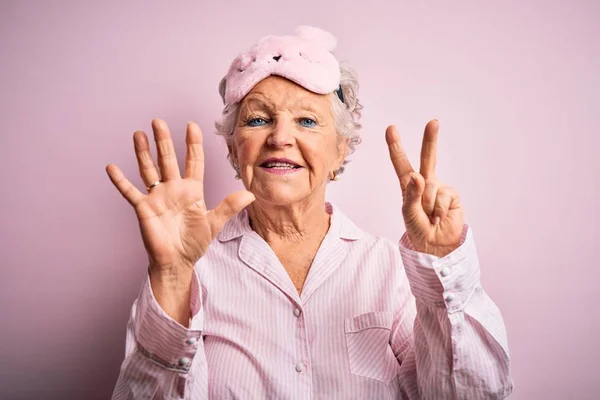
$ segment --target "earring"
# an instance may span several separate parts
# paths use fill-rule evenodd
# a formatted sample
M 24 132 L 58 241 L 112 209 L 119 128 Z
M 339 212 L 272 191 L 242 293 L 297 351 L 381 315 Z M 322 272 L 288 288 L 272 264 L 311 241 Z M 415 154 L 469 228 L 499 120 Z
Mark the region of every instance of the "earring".
M 338 172 L 338 170 L 334 170 L 332 173 L 332 175 L 331 180 L 334 181 L 338 181 L 339 177 Z

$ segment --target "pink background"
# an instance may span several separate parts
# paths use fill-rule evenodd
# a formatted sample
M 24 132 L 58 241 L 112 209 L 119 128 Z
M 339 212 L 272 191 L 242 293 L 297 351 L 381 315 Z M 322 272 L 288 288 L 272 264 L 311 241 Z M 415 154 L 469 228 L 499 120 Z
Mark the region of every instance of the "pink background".
M 239 185 L 225 157 L 225 147 L 212 126 L 222 107 L 216 86 L 235 54 L 266 34 L 290 34 L 298 24 L 312 24 L 331 31 L 339 38 L 338 59 L 349 61 L 359 73 L 364 108 L 364 140 L 340 182 L 330 186 L 329 197 L 367 231 L 397 239 L 404 233 L 400 192 L 387 153 L 383 134 L 387 124 L 396 123 L 416 167 L 424 124 L 435 117 L 441 124 L 438 164 L 439 177 L 461 193 L 468 223 L 473 227 L 482 265 L 483 285 L 502 310 L 508 330 L 515 385 L 514 399 L 592 399 L 600 389 L 598 374 L 600 319 L 597 307 L 600 274 L 595 247 L 599 246 L 598 112 L 600 108 L 600 5 L 593 1 L 462 2 L 336 1 L 184 2 L 2 1 L 0 8 L 0 99 L 1 141 L 0 252 L 0 399 L 107 399 L 111 393 L 124 352 L 125 327 L 129 311 L 145 273 L 146 257 L 133 211 L 108 180 L 103 167 L 110 162 L 116 163 L 141 188 L 132 146 L 132 131 L 150 128 L 150 119 L 159 115 L 170 123 L 180 157 L 184 156 L 184 128 L 187 120 L 197 120 L 206 133 L 207 196 L 210 207 Z

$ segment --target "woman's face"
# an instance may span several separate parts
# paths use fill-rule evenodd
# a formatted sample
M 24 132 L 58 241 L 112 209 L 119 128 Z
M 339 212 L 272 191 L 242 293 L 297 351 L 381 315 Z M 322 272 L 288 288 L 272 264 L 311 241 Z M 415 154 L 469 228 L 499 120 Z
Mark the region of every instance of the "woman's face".
M 284 78 L 276 76 L 270 76 L 258 83 L 241 102 L 239 115 L 230 150 L 233 161 L 239 168 L 240 176 L 246 188 L 252 192 L 258 200 L 278 205 L 287 205 L 300 202 L 323 199 L 327 180 L 332 176 L 332 172 L 340 167 L 347 151 L 346 141 L 338 138 L 328 95 L 315 94 Z

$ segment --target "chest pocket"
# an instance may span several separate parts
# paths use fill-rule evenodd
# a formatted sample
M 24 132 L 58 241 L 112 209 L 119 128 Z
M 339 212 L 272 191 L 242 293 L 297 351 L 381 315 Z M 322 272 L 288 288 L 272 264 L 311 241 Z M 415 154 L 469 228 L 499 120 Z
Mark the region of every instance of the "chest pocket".
M 376 380 L 388 385 L 397 374 L 399 369 L 399 364 L 393 353 L 390 344 L 391 331 L 393 319 L 392 314 L 387 312 L 370 312 L 351 318 L 346 318 L 344 329 L 351 374 Z

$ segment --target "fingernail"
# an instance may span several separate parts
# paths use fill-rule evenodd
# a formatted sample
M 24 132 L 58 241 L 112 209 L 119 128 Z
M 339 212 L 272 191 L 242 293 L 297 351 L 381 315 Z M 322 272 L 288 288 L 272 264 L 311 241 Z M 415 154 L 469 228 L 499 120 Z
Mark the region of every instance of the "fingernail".
M 434 220 L 434 225 L 438 225 L 440 222 L 440 217 L 438 216 L 436 216 Z

